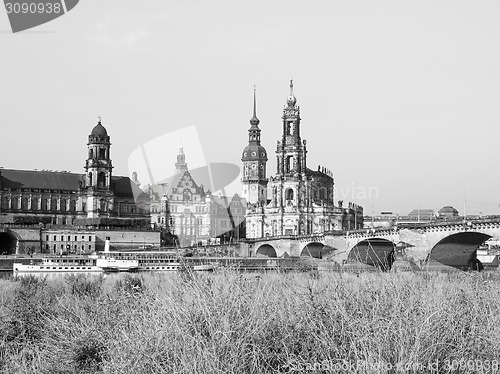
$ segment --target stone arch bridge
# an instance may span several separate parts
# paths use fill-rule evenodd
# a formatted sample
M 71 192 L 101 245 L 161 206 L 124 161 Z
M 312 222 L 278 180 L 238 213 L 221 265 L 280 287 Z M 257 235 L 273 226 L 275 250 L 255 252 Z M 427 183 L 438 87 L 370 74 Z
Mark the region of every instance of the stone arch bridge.
M 467 222 L 437 223 L 412 227 L 397 227 L 389 229 L 375 229 L 340 232 L 332 232 L 314 235 L 273 237 L 254 239 L 248 239 L 241 244 L 242 255 L 253 256 L 284 257 L 312 256 L 318 258 L 323 258 L 327 257 L 339 263 L 347 261 L 359 261 L 373 265 L 383 265 L 389 263 L 396 252 L 416 261 L 431 259 L 450 266 L 464 267 L 475 259 L 475 254 L 478 247 L 490 238 L 500 239 L 500 220 L 477 220 Z

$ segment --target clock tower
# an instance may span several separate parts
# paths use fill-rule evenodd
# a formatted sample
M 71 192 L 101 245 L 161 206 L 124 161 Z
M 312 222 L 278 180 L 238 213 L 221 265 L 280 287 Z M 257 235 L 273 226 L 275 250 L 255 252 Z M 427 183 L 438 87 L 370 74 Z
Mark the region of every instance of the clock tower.
M 267 204 L 267 184 L 266 171 L 267 153 L 264 147 L 261 145 L 260 136 L 261 131 L 259 127 L 260 120 L 256 117 L 256 93 L 254 88 L 253 117 L 250 119 L 249 142 L 243 151 L 242 157 L 243 167 L 242 183 L 243 187 L 243 196 L 247 201 L 248 204 L 263 206 Z

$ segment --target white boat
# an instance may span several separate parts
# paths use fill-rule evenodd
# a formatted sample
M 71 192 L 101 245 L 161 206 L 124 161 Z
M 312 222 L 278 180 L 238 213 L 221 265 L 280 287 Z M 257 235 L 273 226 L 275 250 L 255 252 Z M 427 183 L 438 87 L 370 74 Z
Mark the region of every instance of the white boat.
M 157 251 L 105 251 L 93 255 L 97 262 L 97 266 L 101 267 L 106 271 L 147 271 L 164 272 L 184 270 L 199 271 L 212 271 L 217 267 L 213 264 L 200 262 L 199 259 L 187 258 L 180 257 L 177 253 L 173 252 Z
M 97 266 L 95 260 L 84 257 L 55 257 L 51 258 L 43 258 L 40 260 L 31 260 L 30 264 L 26 264 L 15 262 L 13 264 L 13 271 L 15 274 L 20 273 L 76 273 L 101 272 L 104 270 L 101 267 Z
M 216 269 L 216 265 L 212 264 L 200 264 L 196 265 L 193 265 L 192 268 L 193 271 L 213 271 Z
M 138 260 L 130 259 L 126 259 L 116 258 L 112 256 L 105 256 L 101 258 L 96 258 L 96 266 L 100 268 L 104 271 L 139 271 L 139 265 Z

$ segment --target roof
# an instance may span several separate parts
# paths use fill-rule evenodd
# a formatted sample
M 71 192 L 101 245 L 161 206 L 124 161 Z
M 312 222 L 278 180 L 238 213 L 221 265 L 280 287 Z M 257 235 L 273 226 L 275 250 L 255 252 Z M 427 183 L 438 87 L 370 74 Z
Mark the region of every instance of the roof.
M 451 206 L 446 206 L 442 208 L 437 212 L 440 213 L 458 213 L 458 210 L 454 208 Z
M 0 182 L 3 189 L 35 189 L 58 190 L 78 191 L 80 184 L 84 179 L 83 174 L 65 172 L 49 171 L 27 170 L 1 169 L 1 173 Z
M 414 209 L 413 211 L 409 213 L 409 216 L 431 216 L 435 214 L 434 210 L 432 209 Z
M 128 177 L 120 176 L 112 176 L 112 182 L 113 190 L 116 197 L 122 197 L 126 198 L 133 197 L 147 197 L 147 195 L 142 189 Z
M 3 189 L 29 189 L 52 190 L 77 192 L 85 179 L 85 174 L 66 172 L 42 170 L 27 170 L 1 169 L 0 183 Z M 112 176 L 112 185 L 115 196 L 134 199 L 134 196 L 139 196 L 144 193 L 129 177 L 119 176 Z
M 323 171 L 318 171 L 310 169 L 306 167 L 306 174 L 307 176 L 324 178 L 325 177 L 329 177 L 327 178 L 333 179 L 330 175 L 326 175 L 328 174 L 321 172 Z
M 91 135 L 97 136 L 100 137 L 107 137 L 108 135 L 106 130 L 104 126 L 103 127 L 100 121 L 98 123 L 93 129 L 91 133 Z

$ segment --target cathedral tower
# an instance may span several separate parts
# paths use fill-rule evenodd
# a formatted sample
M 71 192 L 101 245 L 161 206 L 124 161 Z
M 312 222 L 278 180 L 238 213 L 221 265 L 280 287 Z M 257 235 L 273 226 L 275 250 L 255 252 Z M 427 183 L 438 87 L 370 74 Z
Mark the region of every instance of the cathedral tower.
M 243 169 L 242 183 L 243 185 L 243 196 L 249 204 L 256 204 L 263 207 L 267 202 L 267 184 L 266 171 L 267 153 L 265 149 L 261 144 L 260 137 L 261 130 L 258 126 L 260 122 L 256 115 L 256 93 L 254 88 L 253 116 L 250 120 L 249 139 L 249 143 L 245 148 L 242 155 Z
M 87 193 L 87 217 L 90 218 L 102 216 L 109 216 L 109 212 L 113 210 L 114 200 L 111 183 L 112 173 L 112 162 L 110 156 L 110 139 L 99 117 L 99 122 L 93 129 L 88 138 L 88 157 L 86 161 L 85 168 L 86 175 L 85 182 L 85 186 Z
M 286 179 L 304 179 L 306 170 L 306 142 L 301 142 L 300 131 L 300 108 L 296 105 L 297 101 L 294 95 L 293 88 L 293 79 L 290 82 L 290 94 L 285 105 L 282 118 L 283 122 L 283 133 L 281 142 L 278 141 L 276 153 L 277 155 L 277 175 Z

